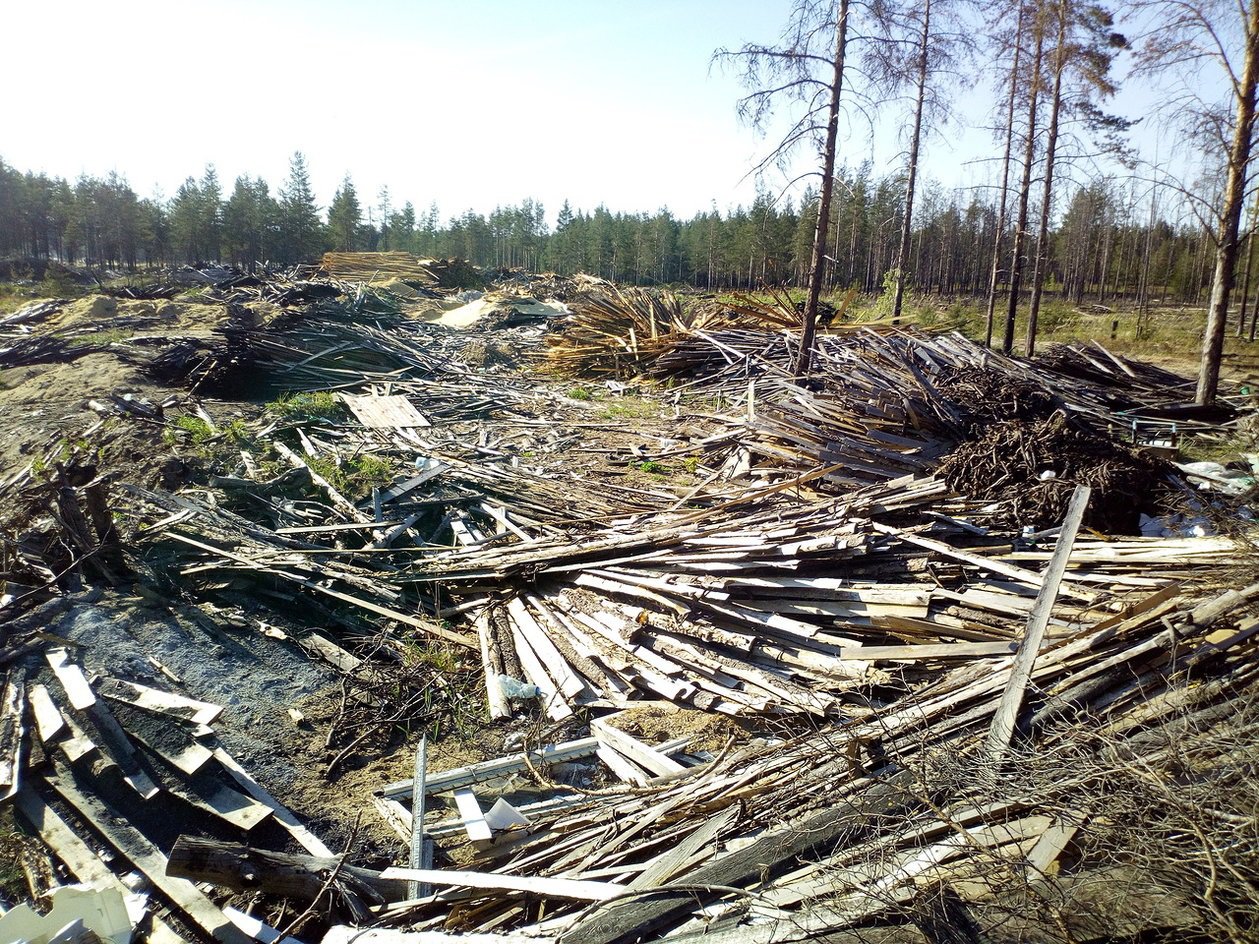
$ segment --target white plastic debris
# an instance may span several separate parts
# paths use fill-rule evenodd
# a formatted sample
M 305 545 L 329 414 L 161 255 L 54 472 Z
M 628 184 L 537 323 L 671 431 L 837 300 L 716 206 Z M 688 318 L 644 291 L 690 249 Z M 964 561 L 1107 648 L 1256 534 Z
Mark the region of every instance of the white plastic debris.
M 501 673 L 498 677 L 498 681 L 504 696 L 510 700 L 528 700 L 536 698 L 540 695 L 540 690 L 536 685 L 528 684 Z

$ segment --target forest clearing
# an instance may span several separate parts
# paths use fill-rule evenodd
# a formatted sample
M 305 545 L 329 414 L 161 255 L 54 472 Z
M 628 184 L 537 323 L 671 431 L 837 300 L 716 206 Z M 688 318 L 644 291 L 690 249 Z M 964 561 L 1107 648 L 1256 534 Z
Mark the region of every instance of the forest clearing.
M 685 296 L 612 284 L 361 253 L 278 272 L 189 271 L 62 300 L 34 299 L 0 320 L 5 406 L 3 748 L 8 895 L 58 903 L 44 933 L 88 913 L 102 940 L 492 941 L 779 940 L 927 941 L 964 927 L 978 940 L 1117 940 L 1152 934 L 1244 938 L 1253 920 L 1256 570 L 1245 503 L 1255 488 L 1250 397 L 1227 379 L 1214 408 L 1188 407 L 1193 380 L 1121 353 L 1106 338 L 1044 346 L 1035 360 L 997 354 L 959 333 L 837 317 L 819 333 L 813 374 L 794 375 L 802 315 L 787 295 Z M 60 886 L 86 882 L 99 915 Z M 442 322 L 472 305 L 476 321 Z

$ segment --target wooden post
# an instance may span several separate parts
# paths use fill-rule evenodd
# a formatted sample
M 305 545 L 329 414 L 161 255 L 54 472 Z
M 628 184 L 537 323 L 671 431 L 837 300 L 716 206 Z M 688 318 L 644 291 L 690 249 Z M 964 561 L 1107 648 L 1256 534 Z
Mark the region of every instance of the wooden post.
M 995 714 L 985 746 L 985 754 L 991 770 L 995 769 L 1007 750 L 1014 732 L 1024 696 L 1075 540 L 1091 495 L 1089 486 L 1076 485 L 1053 553 L 1045 571 L 1042 584 L 1029 617 L 1023 641 L 1015 658 L 1010 677 Z

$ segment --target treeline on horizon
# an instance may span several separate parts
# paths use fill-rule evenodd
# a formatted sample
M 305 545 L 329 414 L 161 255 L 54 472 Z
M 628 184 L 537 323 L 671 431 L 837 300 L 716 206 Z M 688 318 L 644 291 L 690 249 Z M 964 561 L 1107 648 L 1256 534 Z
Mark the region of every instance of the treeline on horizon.
M 0 259 L 46 259 L 93 268 L 131 271 L 187 263 L 228 262 L 246 268 L 261 262 L 284 265 L 317 261 L 322 252 L 402 250 L 424 257 L 463 258 L 482 266 L 574 273 L 580 271 L 623 282 L 651 285 L 680 284 L 715 290 L 805 283 L 817 210 L 816 195 L 806 190 L 798 205 L 760 194 L 750 207 L 706 211 L 682 221 L 663 208 L 653 214 L 574 210 L 565 201 L 551 230 L 541 203 L 531 199 L 483 215 L 472 211 L 441 221 L 436 203 L 419 213 L 410 202 L 393 208 L 385 190 L 366 208 L 347 175 L 325 213 L 316 203 L 303 154 L 291 159 L 288 179 L 273 192 L 265 179 L 241 176 L 226 194 L 212 165 L 197 179 L 189 177 L 171 199 L 139 198 L 119 173 L 68 180 L 20 171 L 0 160 Z M 1201 223 L 1160 218 L 1132 186 L 1105 176 L 1075 190 L 1052 234 L 1048 283 L 1077 303 L 1125 298 L 1200 303 L 1210 284 L 1213 241 Z M 915 211 L 907 285 L 919 294 L 985 296 L 998 214 L 993 201 L 933 183 L 924 188 Z M 878 177 L 867 163 L 839 171 L 829 233 L 828 287 L 880 291 L 894 266 L 904 205 L 905 178 L 897 172 Z

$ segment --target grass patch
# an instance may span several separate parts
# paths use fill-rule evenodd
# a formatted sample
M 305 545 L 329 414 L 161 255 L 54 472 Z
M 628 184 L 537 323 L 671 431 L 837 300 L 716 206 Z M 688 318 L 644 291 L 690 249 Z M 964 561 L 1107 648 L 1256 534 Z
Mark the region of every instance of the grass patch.
M 347 414 L 343 403 L 335 394 L 326 391 L 296 393 L 284 395 L 267 404 L 268 410 L 286 419 L 299 421 L 343 419 Z
M 595 398 L 589 388 L 581 387 L 575 387 L 568 392 L 568 396 L 572 399 L 583 401 L 589 401 Z
M 113 344 L 122 342 L 131 337 L 132 332 L 119 328 L 114 329 L 108 329 L 74 337 L 73 341 L 76 346 L 89 346 L 106 347 Z
M 620 418 L 654 418 L 660 416 L 661 408 L 656 402 L 642 398 L 634 397 L 623 397 L 613 402 L 609 402 L 602 412 L 602 416 L 609 419 Z
M 10 808 L 5 808 L 0 814 L 0 897 L 12 902 L 26 901 L 30 894 L 21 865 L 22 848 L 28 840 L 18 829 Z
M 395 478 L 393 464 L 372 454 L 362 454 L 338 463 L 330 458 L 307 459 L 311 470 L 323 478 L 339 492 L 346 495 L 357 495 L 369 493 L 372 487 L 386 487 Z

